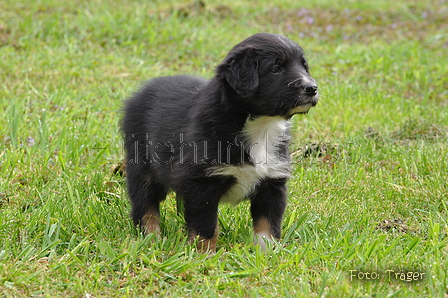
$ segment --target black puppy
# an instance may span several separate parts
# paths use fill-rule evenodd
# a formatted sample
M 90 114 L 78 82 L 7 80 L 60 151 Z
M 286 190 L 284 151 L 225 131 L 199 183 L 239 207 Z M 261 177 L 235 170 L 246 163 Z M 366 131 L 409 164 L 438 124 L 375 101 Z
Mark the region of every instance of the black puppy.
M 310 75 L 303 49 L 284 36 L 259 32 L 235 46 L 216 70 L 216 75 L 210 80 L 187 76 L 162 77 L 151 80 L 126 102 L 122 128 L 125 138 L 127 185 L 132 207 L 132 217 L 135 224 L 140 226 L 145 233 L 158 233 L 160 220 L 159 205 L 170 190 L 174 190 L 179 198 L 183 200 L 190 241 L 198 240 L 200 252 L 215 251 L 218 232 L 217 210 L 220 202 L 237 203 L 246 198 L 250 200 L 256 242 L 264 248 L 266 239 L 279 238 L 281 233 L 281 223 L 286 204 L 286 183 L 290 173 L 288 150 L 290 119 L 294 114 L 307 113 L 318 101 L 317 84 Z

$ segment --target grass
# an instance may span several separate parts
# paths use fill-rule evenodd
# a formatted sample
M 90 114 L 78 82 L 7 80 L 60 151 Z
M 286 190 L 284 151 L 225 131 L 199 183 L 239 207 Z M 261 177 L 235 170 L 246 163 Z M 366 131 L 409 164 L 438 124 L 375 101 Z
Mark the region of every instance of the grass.
M 142 297 L 146 296 L 303 297 L 448 297 L 448 184 L 448 103 L 447 10 L 444 1 L 378 1 L 373 5 L 367 1 L 203 1 L 204 5 L 193 2 L 165 1 L 117 1 L 109 0 L 60 2 L 52 0 L 28 1 L 0 0 L 0 162 L 0 297 Z M 162 214 L 162 239 L 143 238 L 131 224 L 124 179 L 113 171 L 123 156 L 118 124 L 122 102 L 143 80 L 157 76 L 186 73 L 209 77 L 231 46 L 253 33 L 261 31 L 281 33 L 300 43 L 306 50 L 313 75 L 320 85 L 321 101 L 307 116 L 295 116 L 295 138 L 290 148 L 295 162 L 294 175 L 289 184 L 289 205 L 284 219 L 282 240 L 264 253 L 252 245 L 251 224 L 247 202 L 235 207 L 221 206 L 218 252 L 211 256 L 199 255 L 187 244 L 183 218 L 177 214 L 173 194 L 164 203 Z M 410 281 L 407 272 L 417 272 L 419 279 Z

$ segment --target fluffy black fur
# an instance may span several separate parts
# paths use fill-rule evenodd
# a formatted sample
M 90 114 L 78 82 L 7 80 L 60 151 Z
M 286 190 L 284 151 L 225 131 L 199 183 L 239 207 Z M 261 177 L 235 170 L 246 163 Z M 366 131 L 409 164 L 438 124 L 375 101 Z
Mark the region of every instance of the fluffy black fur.
M 301 47 L 281 35 L 260 33 L 252 36 L 235 46 L 217 68 L 215 76 L 209 80 L 188 76 L 177 76 L 156 78 L 148 82 L 125 103 L 122 128 L 125 138 L 127 185 L 132 207 L 131 215 L 135 224 L 140 225 L 146 233 L 157 232 L 159 223 L 159 205 L 171 189 L 184 201 L 185 217 L 192 241 L 197 237 L 204 243 L 201 249 L 205 251 L 215 249 L 218 231 L 217 222 L 218 202 L 223 201 L 238 202 L 245 197 L 251 199 L 251 211 L 257 242 L 264 246 L 264 238 L 280 238 L 281 222 L 286 204 L 286 184 L 289 173 L 289 161 L 287 152 L 289 120 L 295 113 L 305 113 L 318 102 L 317 85 L 309 73 L 308 65 Z

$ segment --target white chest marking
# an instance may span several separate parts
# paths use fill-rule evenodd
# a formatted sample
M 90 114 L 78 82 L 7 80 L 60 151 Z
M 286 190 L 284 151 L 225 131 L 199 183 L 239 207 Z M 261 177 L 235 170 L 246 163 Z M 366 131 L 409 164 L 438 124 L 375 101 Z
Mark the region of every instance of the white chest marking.
M 289 139 L 287 132 L 291 123 L 281 117 L 273 117 L 263 116 L 252 120 L 248 119 L 242 132 L 241 139 L 245 151 L 250 155 L 250 163 L 245 163 L 238 165 L 222 165 L 214 167 L 210 176 L 233 176 L 236 180 L 236 182 L 221 199 L 222 202 L 228 202 L 234 204 L 238 203 L 248 196 L 262 179 L 269 178 L 288 178 L 290 174 L 290 170 L 288 158 L 280 155 L 279 149 L 279 145 L 285 142 Z

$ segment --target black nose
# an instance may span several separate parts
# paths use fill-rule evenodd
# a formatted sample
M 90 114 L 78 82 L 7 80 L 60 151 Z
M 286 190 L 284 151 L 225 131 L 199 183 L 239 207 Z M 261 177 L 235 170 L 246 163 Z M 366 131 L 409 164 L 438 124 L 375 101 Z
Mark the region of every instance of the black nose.
M 311 96 L 313 96 L 317 94 L 317 89 L 318 89 L 317 85 L 308 85 L 303 87 L 306 95 Z

